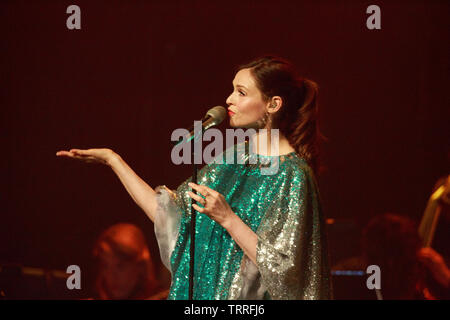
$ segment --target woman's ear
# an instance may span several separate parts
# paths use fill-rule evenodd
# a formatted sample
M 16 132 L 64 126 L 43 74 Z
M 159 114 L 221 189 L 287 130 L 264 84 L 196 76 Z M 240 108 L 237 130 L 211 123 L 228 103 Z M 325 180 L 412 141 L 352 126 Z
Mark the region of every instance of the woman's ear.
M 269 102 L 267 108 L 267 112 L 270 113 L 274 113 L 278 111 L 282 106 L 283 102 L 281 97 L 279 96 L 274 96 Z

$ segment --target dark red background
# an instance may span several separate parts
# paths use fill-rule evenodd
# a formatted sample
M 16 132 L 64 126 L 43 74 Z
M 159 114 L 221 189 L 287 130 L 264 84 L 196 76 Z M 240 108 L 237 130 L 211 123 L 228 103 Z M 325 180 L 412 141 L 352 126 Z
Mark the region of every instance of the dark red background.
M 362 226 L 372 216 L 388 211 L 405 214 L 419 221 L 436 179 L 449 173 L 449 63 L 450 3 L 445 1 L 107 1 L 4 1 L 0 4 L 1 68 L 2 174 L 0 236 L 0 263 L 15 262 L 30 266 L 63 269 L 72 263 L 88 270 L 91 246 L 99 232 L 111 224 L 122 221 L 136 223 L 145 231 L 154 256 L 158 256 L 151 222 L 134 203 L 111 170 L 105 167 L 56 158 L 57 150 L 75 148 L 108 147 L 118 152 L 138 174 L 153 187 L 164 184 L 174 188 L 191 174 L 190 166 L 173 166 L 170 157 L 170 135 L 174 129 L 189 126 L 211 106 L 222 105 L 231 91 L 234 67 L 265 53 L 274 53 L 292 60 L 304 76 L 315 80 L 320 85 L 320 116 L 322 132 L 330 139 L 323 146 L 323 159 L 327 169 L 319 178 L 326 216 L 337 219 L 355 219 Z M 371 3 L 381 6 L 382 30 L 367 30 L 366 25 L 366 9 Z M 81 6 L 81 30 L 68 30 L 66 9 L 71 3 Z

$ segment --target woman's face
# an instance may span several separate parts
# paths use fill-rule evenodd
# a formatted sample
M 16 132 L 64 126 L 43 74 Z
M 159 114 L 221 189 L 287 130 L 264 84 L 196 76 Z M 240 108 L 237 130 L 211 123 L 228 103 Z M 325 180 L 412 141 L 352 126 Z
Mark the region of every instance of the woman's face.
M 230 126 L 234 127 L 251 128 L 258 128 L 258 122 L 264 116 L 268 103 L 264 102 L 262 98 L 262 94 L 257 87 L 254 79 L 249 69 L 241 69 L 235 76 L 233 83 L 233 88 L 234 90 L 227 99 L 226 102 L 228 105 L 228 111 L 230 118 Z

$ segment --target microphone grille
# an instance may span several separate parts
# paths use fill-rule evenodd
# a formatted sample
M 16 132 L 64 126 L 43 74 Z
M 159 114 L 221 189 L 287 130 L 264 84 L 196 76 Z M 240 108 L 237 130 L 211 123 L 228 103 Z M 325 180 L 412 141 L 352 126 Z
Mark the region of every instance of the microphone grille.
M 227 112 L 225 108 L 222 106 L 216 106 L 212 108 L 205 114 L 208 115 L 214 119 L 215 125 L 220 124 L 226 117 Z

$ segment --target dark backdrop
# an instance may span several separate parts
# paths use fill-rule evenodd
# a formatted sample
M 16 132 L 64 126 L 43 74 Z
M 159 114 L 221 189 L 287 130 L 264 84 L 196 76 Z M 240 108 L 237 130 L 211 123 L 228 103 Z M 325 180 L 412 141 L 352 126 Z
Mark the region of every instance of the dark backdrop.
M 95 238 L 101 230 L 114 223 L 124 221 L 135 223 L 145 231 L 154 256 L 158 256 L 151 222 L 134 203 L 111 170 L 103 166 L 85 164 L 55 157 L 56 150 L 75 148 L 108 147 L 118 152 L 138 174 L 153 187 L 164 184 L 174 188 L 191 174 L 190 166 L 175 166 L 170 159 L 170 134 L 176 128 L 187 127 L 213 105 L 223 105 L 232 88 L 233 67 L 266 53 L 278 54 L 293 61 L 304 76 L 315 80 L 320 85 L 320 112 L 321 128 L 328 140 L 323 146 L 323 160 L 327 170 L 318 178 L 327 218 L 352 219 L 362 226 L 373 216 L 387 211 L 401 213 L 419 221 L 435 181 L 449 171 L 449 60 L 450 6 L 448 1 L 113 1 L 55 1 L 4 1 L 0 4 L 2 168 L 0 238 L 0 263 L 14 262 L 37 267 L 64 269 L 72 263 L 90 271 L 90 250 Z M 366 25 L 366 7 L 374 3 L 381 7 L 382 30 L 367 30 Z M 67 30 L 66 7 L 75 3 L 81 7 L 81 30 Z

